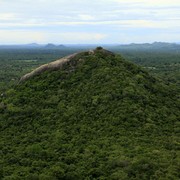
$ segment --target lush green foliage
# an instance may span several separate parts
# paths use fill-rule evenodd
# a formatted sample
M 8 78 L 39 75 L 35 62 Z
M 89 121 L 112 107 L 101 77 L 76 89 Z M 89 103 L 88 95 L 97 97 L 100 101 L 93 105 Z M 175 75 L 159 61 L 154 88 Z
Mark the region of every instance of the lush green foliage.
M 13 85 L 17 83 L 20 77 L 38 66 L 54 60 L 58 59 L 63 56 L 71 54 L 75 52 L 79 52 L 83 50 L 92 49 L 92 46 L 71 46 L 60 48 L 54 48 L 32 47 L 9 47 L 4 48 L 0 47 L 0 93 L 1 93 Z M 165 84 L 171 84 L 176 87 L 180 87 L 180 53 L 179 49 L 180 45 L 155 43 L 151 45 L 147 44 L 140 45 L 118 46 L 108 46 L 107 48 L 114 52 L 122 54 L 128 60 L 140 65 L 153 75 L 162 79 L 167 83 Z
M 140 65 L 147 70 L 153 75 L 162 79 L 167 83 L 170 83 L 177 84 L 179 87 L 180 83 L 180 53 L 166 52 L 157 52 L 149 51 L 151 52 L 144 51 L 140 51 L 136 52 L 132 51 L 123 51 L 122 53 L 124 57 L 139 65 Z
M 74 48 L 66 49 L 50 49 L 32 48 L 26 49 L 20 48 L 16 49 L 2 49 L 4 48 L 0 49 L 0 93 L 1 93 L 13 85 L 17 83 L 20 77 L 29 72 L 33 69 L 41 65 L 51 61 L 56 60 L 64 56 L 75 52 L 80 51 L 80 49 L 72 49 Z
M 62 70 L 44 73 L 29 80 L 7 91 L 1 98 L 0 111 L 1 111 L 0 120 L 1 135 L 0 136 L 1 162 L 0 177 L 4 179 L 91 179 L 163 179 L 180 179 L 179 128 L 179 107 L 176 93 L 161 81 L 153 77 L 139 67 L 131 63 L 127 62 L 120 56 L 114 56 L 100 51 L 99 49 L 95 54 L 81 53 L 68 65 Z

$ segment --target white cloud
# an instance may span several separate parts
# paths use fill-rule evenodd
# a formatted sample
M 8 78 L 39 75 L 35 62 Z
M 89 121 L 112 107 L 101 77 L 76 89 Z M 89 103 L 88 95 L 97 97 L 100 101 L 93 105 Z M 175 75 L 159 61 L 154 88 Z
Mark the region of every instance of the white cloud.
M 12 43 L 17 43 L 15 42 L 22 43 L 32 43 L 30 42 L 45 43 L 51 42 L 58 43 L 76 43 L 80 42 L 85 43 L 88 41 L 92 42 L 98 42 L 101 40 L 105 39 L 107 36 L 106 34 L 96 33 L 92 33 L 80 32 L 82 33 L 76 32 L 67 32 L 63 33 L 55 32 L 40 32 L 22 31 L 8 31 L 0 30 L 0 37 L 1 43 L 5 44 Z
M 57 33 L 55 38 L 63 39 L 63 41 L 73 42 L 82 41 L 84 42 L 91 41 L 91 42 L 96 41 L 96 42 L 102 40 L 106 38 L 108 36 L 105 34 L 96 33 L 92 33 L 80 32 L 82 33 L 76 32 L 72 32 L 68 33 L 68 32 L 66 33 Z
M 77 26 L 85 27 L 92 26 L 90 27 L 101 26 L 106 26 L 107 28 L 112 26 L 118 28 L 118 27 L 123 28 L 145 28 L 156 29 L 156 28 L 160 29 L 164 29 L 169 28 L 169 29 L 176 28 L 180 28 L 180 19 L 178 20 L 154 20 L 125 20 L 105 21 L 74 21 L 68 22 L 64 21 L 44 22 L 39 22 L 35 20 L 31 19 L 33 20 L 28 20 L 27 22 L 19 23 L 0 23 L 0 28 L 29 28 L 36 28 L 41 27 L 48 30 L 48 27 L 52 27 L 50 28 L 56 27 L 57 29 L 57 27 L 61 28 L 61 26 L 66 27 L 79 27 Z
M 126 35 L 130 36 L 129 32 L 130 32 L 140 28 L 143 33 L 160 29 L 161 33 L 165 31 L 169 33 L 168 37 L 172 36 L 173 37 L 171 32 L 178 31 L 180 32 L 180 0 L 97 0 L 73 0 L 69 1 L 65 0 L 38 0 L 34 1 L 30 0 L 0 0 L 0 24 L 1 34 L 0 43 L 5 42 L 5 38 L 10 39 L 9 37 L 15 40 L 14 36 L 20 38 L 16 38 L 17 42 L 22 41 L 34 41 L 36 40 L 41 41 L 44 39 L 49 40 L 56 41 L 56 36 L 62 39 L 69 41 L 86 41 L 90 42 L 95 41 L 100 41 L 109 38 L 109 42 L 113 39 L 117 39 L 114 34 L 121 34 L 122 29 L 126 29 Z M 8 32 L 12 31 L 13 36 Z M 110 36 L 105 37 L 105 33 Z M 66 33 L 70 31 L 70 35 Z M 178 41 L 179 36 L 176 35 Z M 157 38 L 161 36 L 156 36 Z
M 177 39 L 180 39 L 180 35 L 179 33 L 175 34 L 171 34 L 171 36 L 169 36 L 169 33 L 163 33 L 159 34 L 155 33 L 150 33 L 145 35 L 129 34 L 128 35 L 125 33 L 120 33 L 117 37 L 116 39 L 118 43 L 119 42 L 123 44 L 135 42 L 138 43 L 150 42 L 151 43 L 157 41 L 157 40 L 163 42 L 177 42 Z
M 43 34 L 36 32 L 19 31 L 8 31 L 0 30 L 0 43 L 3 44 L 10 44 L 23 43 L 40 42 L 44 40 Z
M 14 20 L 16 18 L 15 14 L 11 13 L 0 13 L 0 20 L 6 21 L 10 20 Z
M 95 20 L 95 17 L 91 15 L 85 14 L 79 14 L 78 16 L 80 20 L 87 21 L 91 20 Z
M 128 3 L 135 4 L 135 3 L 147 5 L 158 5 L 162 6 L 173 5 L 180 5 L 180 1 L 178 0 L 125 0 L 127 1 L 121 0 L 111 0 L 112 3 L 112 1 L 114 2 L 122 4 L 123 3 Z M 107 0 L 103 0 L 105 1 Z

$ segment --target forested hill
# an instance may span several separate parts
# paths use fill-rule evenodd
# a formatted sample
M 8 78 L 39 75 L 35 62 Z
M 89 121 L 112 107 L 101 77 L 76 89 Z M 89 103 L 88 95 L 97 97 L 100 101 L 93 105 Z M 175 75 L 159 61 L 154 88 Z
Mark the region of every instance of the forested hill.
M 46 180 L 67 179 L 78 180 L 105 179 L 109 180 L 154 179 L 180 179 L 179 132 L 179 103 L 178 98 L 171 89 L 159 80 L 153 77 L 139 67 L 127 61 L 123 57 L 114 54 L 101 48 L 97 48 L 93 53 L 87 52 L 79 53 L 61 68 L 55 70 L 48 70 L 24 81 L 0 96 L 0 156 L 0 179 L 33 179 Z

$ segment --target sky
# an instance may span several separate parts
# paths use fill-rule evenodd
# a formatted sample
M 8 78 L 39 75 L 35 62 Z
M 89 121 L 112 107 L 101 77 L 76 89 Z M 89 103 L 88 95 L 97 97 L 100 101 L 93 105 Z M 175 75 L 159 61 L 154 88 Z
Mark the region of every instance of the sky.
M 157 41 L 164 42 L 180 42 L 180 0 L 34 0 L 0 0 L 0 44 L 19 44 L 36 43 L 43 44 L 47 43 L 62 44 L 120 44 L 153 42 Z

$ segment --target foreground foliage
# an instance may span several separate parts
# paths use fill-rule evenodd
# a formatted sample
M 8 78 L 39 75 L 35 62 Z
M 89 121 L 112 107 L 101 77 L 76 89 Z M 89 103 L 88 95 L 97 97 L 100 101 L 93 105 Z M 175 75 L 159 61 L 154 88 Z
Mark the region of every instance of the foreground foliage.
M 0 178 L 7 179 L 106 179 L 180 179 L 179 134 L 179 108 L 176 94 L 166 85 L 153 77 L 139 67 L 131 63 L 127 62 L 120 56 L 116 56 L 106 53 L 100 49 L 95 54 L 81 53 L 75 58 L 63 70 L 44 73 L 19 85 L 13 89 L 8 90 L 6 94 L 1 97 L 0 112 L 0 123 L 1 133 L 0 137 L 1 161 Z

